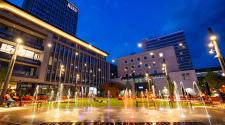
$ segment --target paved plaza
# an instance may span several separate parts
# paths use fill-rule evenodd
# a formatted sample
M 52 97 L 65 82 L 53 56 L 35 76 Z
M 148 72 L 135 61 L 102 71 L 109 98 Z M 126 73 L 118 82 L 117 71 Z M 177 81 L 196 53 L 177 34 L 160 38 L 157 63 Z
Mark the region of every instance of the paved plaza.
M 175 123 L 173 122 L 195 122 L 196 124 L 221 125 L 225 123 L 225 110 L 218 108 L 207 108 L 210 116 L 207 116 L 204 107 L 197 107 L 190 110 L 185 109 L 181 110 L 173 109 L 167 109 L 157 110 L 141 108 L 124 109 L 122 108 L 107 108 L 99 107 L 101 108 L 89 107 L 89 108 L 86 107 L 82 108 L 77 108 L 66 110 L 68 109 L 61 109 L 58 111 L 54 109 L 48 112 L 47 109 L 40 109 L 36 110 L 25 108 L 1 108 L 0 115 L 0 124 L 19 124 L 23 125 L 30 124 L 45 124 L 53 122 L 57 122 L 66 123 L 64 122 L 73 123 L 84 122 L 88 123 L 101 122 L 109 122 L 114 123 L 127 122 L 131 123 L 156 122 Z

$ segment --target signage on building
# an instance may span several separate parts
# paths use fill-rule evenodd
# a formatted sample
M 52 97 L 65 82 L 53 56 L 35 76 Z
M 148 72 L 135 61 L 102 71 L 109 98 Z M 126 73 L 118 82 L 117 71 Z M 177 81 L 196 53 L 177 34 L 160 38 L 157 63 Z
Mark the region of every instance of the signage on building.
M 67 6 L 72 10 L 75 12 L 77 12 L 77 8 L 71 3 L 69 2 Z

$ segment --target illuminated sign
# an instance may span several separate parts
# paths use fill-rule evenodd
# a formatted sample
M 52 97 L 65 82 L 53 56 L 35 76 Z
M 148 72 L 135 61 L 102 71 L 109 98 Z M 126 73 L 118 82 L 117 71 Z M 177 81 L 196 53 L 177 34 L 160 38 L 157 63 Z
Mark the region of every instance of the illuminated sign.
M 75 12 L 77 12 L 77 9 L 73 4 L 69 3 L 68 2 L 68 7 Z
M 143 89 L 143 86 L 140 86 L 137 88 L 142 89 Z

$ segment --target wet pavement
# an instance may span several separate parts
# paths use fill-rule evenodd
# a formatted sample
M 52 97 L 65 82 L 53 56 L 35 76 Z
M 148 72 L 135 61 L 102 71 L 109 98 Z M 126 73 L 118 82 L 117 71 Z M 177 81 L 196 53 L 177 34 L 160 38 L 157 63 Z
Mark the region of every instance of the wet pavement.
M 4 108 L 1 108 L 0 115 L 0 125 L 18 125 L 16 124 L 27 125 L 31 124 L 40 125 L 72 125 L 101 124 L 105 124 L 132 125 L 163 125 L 194 125 L 225 125 L 225 110 L 216 108 L 207 108 L 209 115 L 206 115 L 205 109 L 201 107 L 197 107 L 191 110 L 183 109 L 184 110 L 172 109 L 167 109 L 157 110 L 142 108 L 138 108 L 124 109 L 113 107 L 115 108 L 95 107 L 90 107 L 88 108 L 77 108 L 66 110 L 68 109 L 63 109 L 57 110 L 55 109 L 48 112 L 44 109 L 35 110 L 23 108 L 19 108 L 11 110 L 8 109 L 2 110 Z

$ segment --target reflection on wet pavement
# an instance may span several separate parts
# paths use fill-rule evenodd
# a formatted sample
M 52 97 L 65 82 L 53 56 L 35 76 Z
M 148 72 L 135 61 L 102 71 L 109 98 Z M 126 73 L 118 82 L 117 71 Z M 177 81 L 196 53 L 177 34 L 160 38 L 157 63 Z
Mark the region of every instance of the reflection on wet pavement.
M 14 110 L 6 112 L 0 112 L 0 125 L 9 124 L 13 125 L 18 124 L 24 125 L 29 124 L 53 125 L 82 125 L 91 124 L 96 125 L 94 124 L 100 125 L 104 124 L 123 125 L 164 125 L 199 125 L 216 124 L 221 125 L 225 123 L 225 110 L 208 109 L 211 117 L 206 116 L 203 108 L 196 108 L 192 111 L 186 110 L 183 111 L 185 115 L 181 115 L 180 111 L 176 109 L 165 110 L 151 110 L 143 108 L 134 108 L 130 109 L 112 108 L 110 109 L 101 107 L 95 108 L 94 106 L 90 108 L 77 108 L 68 110 L 62 109 L 58 111 L 56 110 L 52 110 L 46 113 L 46 109 L 37 110 L 34 115 L 32 111 L 33 110 L 29 109 Z

